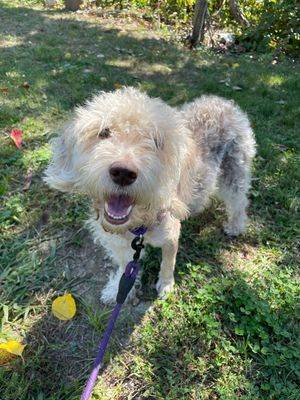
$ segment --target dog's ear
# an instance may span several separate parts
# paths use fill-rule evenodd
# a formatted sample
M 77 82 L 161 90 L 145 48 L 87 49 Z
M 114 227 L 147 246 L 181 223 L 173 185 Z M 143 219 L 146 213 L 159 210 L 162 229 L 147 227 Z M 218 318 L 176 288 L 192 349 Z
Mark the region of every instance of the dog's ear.
M 51 187 L 64 192 L 71 192 L 74 190 L 74 186 L 76 182 L 76 175 L 74 169 L 75 145 L 75 141 L 73 137 L 72 128 L 72 124 L 68 124 L 70 125 L 66 126 L 61 136 L 56 138 L 51 141 L 52 153 L 52 159 L 49 165 L 45 171 L 44 181 Z

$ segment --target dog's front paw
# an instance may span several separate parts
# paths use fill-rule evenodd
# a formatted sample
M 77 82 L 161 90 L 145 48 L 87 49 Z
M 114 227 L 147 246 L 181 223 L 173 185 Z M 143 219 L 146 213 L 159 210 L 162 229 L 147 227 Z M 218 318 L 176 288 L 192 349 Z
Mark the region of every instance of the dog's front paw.
M 101 296 L 101 301 L 105 304 L 111 305 L 116 303 L 116 300 L 118 292 L 119 283 L 118 281 L 116 285 L 116 282 L 110 281 L 104 288 L 102 291 Z M 139 302 L 139 300 L 136 293 L 136 289 L 137 288 L 133 287 L 132 288 L 128 294 L 125 303 L 130 303 L 133 305 L 137 305 Z
M 173 278 L 168 280 L 164 280 L 161 278 L 160 277 L 158 281 L 156 284 L 156 289 L 158 293 L 159 298 L 164 299 L 166 298 L 169 293 L 173 291 L 175 282 Z
M 117 294 L 118 290 L 118 286 L 110 285 L 112 284 L 107 284 L 104 288 L 101 293 L 101 300 L 104 304 L 111 305 L 115 303 L 116 301 Z

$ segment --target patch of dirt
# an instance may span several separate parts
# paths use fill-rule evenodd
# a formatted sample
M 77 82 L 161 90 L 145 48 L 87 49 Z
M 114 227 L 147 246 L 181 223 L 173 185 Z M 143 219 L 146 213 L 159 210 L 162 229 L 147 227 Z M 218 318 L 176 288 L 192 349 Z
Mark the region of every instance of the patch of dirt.
M 56 254 L 57 262 L 57 266 L 62 269 L 66 279 L 69 283 L 68 286 L 72 287 L 72 293 L 81 297 L 87 305 L 101 307 L 105 306 L 100 301 L 101 292 L 109 278 L 110 273 L 117 268 L 106 254 L 104 249 L 99 245 L 94 244 L 93 239 L 88 230 L 82 229 L 79 233 L 67 234 L 71 239 L 65 240 L 65 243 L 60 244 Z M 137 290 L 141 299 L 146 300 L 142 290 Z M 138 278 L 135 285 L 138 288 L 140 284 Z M 133 307 L 133 311 L 138 309 Z
M 100 306 L 100 294 L 107 281 L 113 266 L 110 260 L 106 255 L 104 250 L 101 246 L 95 245 L 91 235 L 85 228 L 78 233 L 73 234 L 70 239 L 60 245 L 56 255 L 58 267 L 62 269 L 66 278 L 70 283 L 75 295 L 79 295 L 87 304 Z
M 85 381 L 91 369 L 99 343 L 112 307 L 106 308 L 100 301 L 100 293 L 108 278 L 110 272 L 113 267 L 103 248 L 94 244 L 90 233 L 84 228 L 77 232 L 65 231 L 60 234 L 58 238 L 42 242 L 39 250 L 46 256 L 55 253 L 55 268 L 60 269 L 64 275 L 68 290 L 76 297 L 80 297 L 90 309 L 89 316 L 81 301 L 77 301 L 78 309 L 76 315 L 72 320 L 66 322 L 57 320 L 50 312 L 38 316 L 33 323 L 27 338 L 29 353 L 32 358 L 38 354 L 39 361 L 33 364 L 30 373 L 30 380 L 42 382 L 43 391 L 46 395 L 56 392 L 59 386 L 61 390 L 72 390 L 74 384 L 74 391 L 79 389 L 74 382 Z M 138 306 L 126 305 L 122 311 L 115 328 L 113 335 L 105 360 L 105 366 L 109 365 L 111 359 L 128 345 L 131 335 L 135 328 L 141 321 L 152 302 L 141 302 Z M 59 375 L 59 382 L 56 381 Z

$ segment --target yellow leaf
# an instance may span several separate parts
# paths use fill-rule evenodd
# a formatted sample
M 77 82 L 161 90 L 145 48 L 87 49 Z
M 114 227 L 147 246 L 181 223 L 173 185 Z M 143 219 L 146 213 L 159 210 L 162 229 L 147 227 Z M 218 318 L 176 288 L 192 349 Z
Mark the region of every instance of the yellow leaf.
M 54 316 L 61 320 L 68 320 L 73 318 L 76 312 L 76 304 L 74 299 L 72 295 L 70 294 L 66 294 L 58 297 L 53 301 L 52 306 L 52 312 Z
M 123 85 L 119 83 L 115 83 L 114 85 L 115 89 L 119 89 L 123 87 Z
M 14 340 L 11 340 L 0 344 L 0 365 L 2 365 L 6 363 L 15 356 L 19 356 L 22 357 L 23 349 L 24 351 L 25 346 L 19 342 Z

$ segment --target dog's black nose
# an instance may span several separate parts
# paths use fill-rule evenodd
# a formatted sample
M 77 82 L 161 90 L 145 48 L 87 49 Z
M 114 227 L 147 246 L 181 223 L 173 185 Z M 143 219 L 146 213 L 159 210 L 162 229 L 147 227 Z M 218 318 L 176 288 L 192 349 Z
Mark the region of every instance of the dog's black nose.
M 111 166 L 109 170 L 110 175 L 113 181 L 117 184 L 121 186 L 125 186 L 130 185 L 137 179 L 137 169 L 132 165 L 129 166 L 122 163 L 116 162 L 111 165 Z

